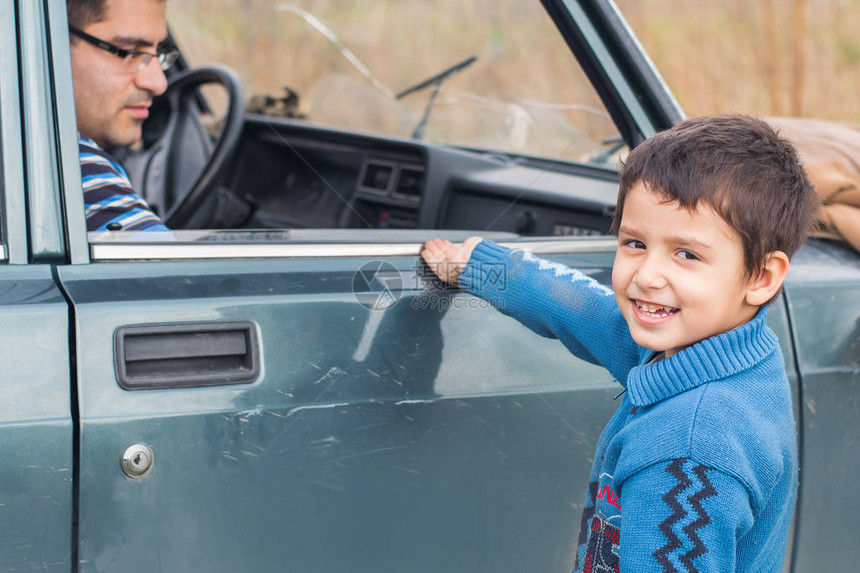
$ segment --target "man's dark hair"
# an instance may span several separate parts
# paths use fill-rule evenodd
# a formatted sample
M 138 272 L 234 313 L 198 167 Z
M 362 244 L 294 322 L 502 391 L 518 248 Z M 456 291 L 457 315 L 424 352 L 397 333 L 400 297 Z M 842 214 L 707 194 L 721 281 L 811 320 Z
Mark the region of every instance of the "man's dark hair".
M 102 19 L 104 16 L 106 0 L 66 0 L 68 17 L 69 24 L 83 30 L 87 26 Z
M 667 202 L 677 201 L 683 208 L 693 210 L 701 200 L 709 205 L 739 234 L 743 246 L 745 271 L 749 277 L 756 277 L 763 269 L 769 253 L 778 250 L 791 257 L 804 241 L 814 222 L 819 200 L 804 171 L 793 145 L 762 120 L 746 116 L 729 115 L 689 119 L 650 138 L 631 151 L 622 168 L 619 195 L 611 229 L 614 235 L 618 233 L 627 194 L 640 180 L 648 189 L 663 196 Z

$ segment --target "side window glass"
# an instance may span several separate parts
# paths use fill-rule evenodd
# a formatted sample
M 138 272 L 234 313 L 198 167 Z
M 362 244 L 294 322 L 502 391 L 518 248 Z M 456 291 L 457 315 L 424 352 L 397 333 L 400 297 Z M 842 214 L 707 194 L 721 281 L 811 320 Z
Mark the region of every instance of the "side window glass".
M 548 15 L 539 4 L 514 1 L 429 3 L 418 0 L 400 1 L 342 2 L 261 0 L 253 3 L 216 0 L 204 2 L 173 2 L 168 5 L 168 15 L 176 40 L 191 65 L 217 60 L 237 69 L 252 103 L 259 111 L 295 116 L 314 124 L 429 141 L 468 148 L 575 162 L 613 164 L 618 138 L 612 121 Z
M 144 125 L 142 149 L 110 150 L 147 205 L 173 231 L 165 234 L 143 226 L 100 227 L 88 239 L 95 244 L 184 242 L 230 244 L 333 243 L 424 242 L 429 230 L 504 234 L 499 240 L 528 236 L 576 236 L 605 234 L 617 187 L 617 170 L 626 149 L 613 120 L 542 4 L 514 0 L 429 3 L 421 0 L 293 0 L 204 0 L 166 3 L 171 37 L 184 59 L 168 75 L 176 92 L 189 73 L 215 62 L 233 70 L 246 113 L 222 168 L 206 177 L 207 157 L 215 157 L 220 145 L 211 146 L 211 133 L 229 133 L 237 98 L 228 81 L 212 88 L 191 82 L 178 114 L 156 98 Z M 193 189 L 200 181 L 209 181 L 204 200 L 195 203 Z M 165 133 L 179 134 L 167 147 L 157 144 Z M 97 216 L 86 200 L 88 221 Z M 85 196 L 92 181 L 83 173 Z M 314 234 L 321 229 L 337 229 L 339 233 Z

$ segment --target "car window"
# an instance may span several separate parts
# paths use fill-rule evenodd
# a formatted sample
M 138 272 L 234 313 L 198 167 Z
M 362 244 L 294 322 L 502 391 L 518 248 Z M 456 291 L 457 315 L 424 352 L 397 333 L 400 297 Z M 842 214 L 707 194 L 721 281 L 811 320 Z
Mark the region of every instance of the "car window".
M 129 175 L 132 187 L 172 233 L 100 227 L 87 235 L 93 260 L 337 256 L 376 253 L 374 245 L 412 245 L 400 255 L 415 255 L 424 240 L 443 234 L 456 242 L 475 234 L 509 240 L 607 235 L 618 185 L 618 169 L 635 129 L 649 131 L 641 86 L 632 86 L 619 68 L 619 54 L 606 49 L 616 36 L 605 37 L 574 3 L 564 15 L 547 13 L 542 3 L 515 0 L 424 3 L 417 0 L 281 1 L 189 0 L 166 4 L 171 37 L 183 56 L 169 73 L 170 86 L 165 97 L 156 98 L 143 128 L 142 145 L 110 150 Z M 214 85 L 200 85 L 201 74 L 221 77 Z M 627 29 L 608 18 L 619 34 Z
M 579 162 L 613 162 L 618 140 L 613 122 L 548 15 L 539 3 L 510 0 L 495 2 L 450 0 L 439 2 L 388 0 L 346 2 L 261 0 L 250 3 L 237 0 L 186 1 L 168 3 L 168 19 L 179 47 L 191 66 L 213 61 L 229 65 L 239 73 L 253 108 L 271 110 L 296 116 L 310 123 L 479 149 Z M 271 98 L 283 98 L 287 92 L 298 97 L 286 104 Z M 451 73 L 438 84 L 427 81 L 447 71 Z

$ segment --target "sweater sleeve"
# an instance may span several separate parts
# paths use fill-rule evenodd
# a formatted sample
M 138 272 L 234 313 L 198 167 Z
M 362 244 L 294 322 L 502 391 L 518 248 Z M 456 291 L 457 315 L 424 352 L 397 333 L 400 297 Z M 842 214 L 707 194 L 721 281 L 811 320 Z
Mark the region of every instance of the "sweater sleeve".
M 559 339 L 570 351 L 580 358 L 607 368 L 616 379 L 624 383 L 629 370 L 639 363 L 646 351 L 633 342 L 626 323 L 618 308 L 612 291 L 581 272 L 562 265 L 544 260 L 520 250 L 512 250 L 486 240 L 478 244 L 466 266 L 460 274 L 459 283 L 461 287 L 492 303 L 500 311 L 516 319 L 538 334 L 547 337 Z
M 618 496 L 622 511 L 619 552 L 621 573 L 677 572 L 728 573 L 735 571 L 738 539 L 752 527 L 754 516 L 748 491 L 739 481 L 723 472 L 701 465 L 690 459 L 676 459 L 651 466 L 626 479 Z

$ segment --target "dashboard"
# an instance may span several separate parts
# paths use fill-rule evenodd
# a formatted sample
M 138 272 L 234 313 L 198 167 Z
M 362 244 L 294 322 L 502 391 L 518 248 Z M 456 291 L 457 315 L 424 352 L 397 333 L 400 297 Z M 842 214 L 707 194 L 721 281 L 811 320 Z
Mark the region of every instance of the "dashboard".
M 239 152 L 228 187 L 254 209 L 246 228 L 307 228 L 460 229 L 513 232 L 523 236 L 581 236 L 607 234 L 619 185 L 617 174 L 607 169 L 504 156 L 477 151 L 449 148 L 420 141 L 394 139 L 320 128 L 296 121 L 249 115 Z

